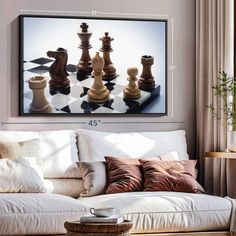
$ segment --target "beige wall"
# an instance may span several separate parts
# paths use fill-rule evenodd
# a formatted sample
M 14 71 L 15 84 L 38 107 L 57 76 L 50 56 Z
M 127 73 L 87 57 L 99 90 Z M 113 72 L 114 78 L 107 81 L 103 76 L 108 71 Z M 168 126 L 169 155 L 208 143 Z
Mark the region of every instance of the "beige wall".
M 149 0 L 145 1 L 137 0 L 121 0 L 117 1 L 111 0 L 49 0 L 0 0 L 0 50 L 1 54 L 0 65 L 0 120 L 5 124 L 0 126 L 0 129 L 34 130 L 38 130 L 70 128 L 86 128 L 102 130 L 129 131 L 137 130 L 141 131 L 166 130 L 170 130 L 182 128 L 187 131 L 189 154 L 194 156 L 195 144 L 195 40 L 195 0 Z M 160 117 L 155 116 L 145 117 L 122 117 L 114 118 L 106 116 L 107 117 L 76 117 L 72 118 L 64 117 L 57 118 L 53 117 L 19 117 L 18 114 L 18 45 L 18 15 L 23 14 L 77 15 L 80 16 L 92 15 L 92 11 L 96 11 L 96 16 L 131 17 L 168 19 L 168 115 Z M 91 119 L 101 121 L 98 126 L 94 127 L 89 126 L 88 123 Z M 73 123 L 75 122 L 82 122 L 85 124 Z M 56 124 L 51 124 L 55 122 L 59 122 Z

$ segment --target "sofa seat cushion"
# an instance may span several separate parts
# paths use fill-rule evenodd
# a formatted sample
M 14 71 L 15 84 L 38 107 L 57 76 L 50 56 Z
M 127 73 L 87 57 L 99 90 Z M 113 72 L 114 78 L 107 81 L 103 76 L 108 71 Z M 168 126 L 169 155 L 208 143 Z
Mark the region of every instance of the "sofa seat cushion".
M 86 203 L 80 202 L 75 199 L 66 196 L 55 194 L 44 194 L 36 193 L 38 194 L 28 193 L 21 193 L 7 194 L 0 194 L 0 235 L 25 235 L 48 234 L 65 234 L 66 232 L 64 228 L 64 222 L 68 220 L 77 220 L 83 215 L 88 213 L 90 208 Z
M 229 229 L 231 212 L 231 202 L 227 199 L 209 195 L 177 192 L 132 192 L 128 193 L 120 193 L 94 196 L 92 197 L 82 198 L 78 199 L 95 207 L 102 207 L 106 206 L 115 207 L 122 214 L 124 214 L 125 219 L 133 220 L 133 227 L 131 232 L 136 233 L 172 232 L 190 231 L 219 230 Z

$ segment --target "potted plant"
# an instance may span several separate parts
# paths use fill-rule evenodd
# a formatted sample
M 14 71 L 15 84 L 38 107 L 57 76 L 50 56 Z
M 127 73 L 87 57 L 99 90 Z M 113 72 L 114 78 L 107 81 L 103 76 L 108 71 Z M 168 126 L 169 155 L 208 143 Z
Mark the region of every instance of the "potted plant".
M 226 72 L 222 71 L 223 72 L 219 72 L 219 76 L 217 77 L 218 83 L 214 86 L 212 88 L 214 92 L 214 94 L 224 101 L 220 109 L 218 109 L 214 106 L 213 105 L 207 106 L 211 109 L 213 117 L 219 120 L 223 118 L 220 114 L 224 114 L 227 122 L 226 124 L 228 129 L 229 127 L 230 129 L 229 139 L 228 146 L 228 150 L 231 151 L 236 152 L 236 81 L 234 77 L 229 77 Z

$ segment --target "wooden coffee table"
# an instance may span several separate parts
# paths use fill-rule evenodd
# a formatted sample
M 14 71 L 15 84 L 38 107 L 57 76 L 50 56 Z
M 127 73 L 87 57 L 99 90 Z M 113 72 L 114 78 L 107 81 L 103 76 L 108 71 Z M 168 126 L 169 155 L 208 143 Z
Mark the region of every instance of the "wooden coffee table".
M 127 220 L 125 220 L 125 221 L 119 224 L 111 223 L 84 223 L 82 224 L 78 221 L 65 222 L 64 227 L 66 228 L 68 236 L 128 236 L 130 235 L 129 231 L 132 227 L 132 222 Z

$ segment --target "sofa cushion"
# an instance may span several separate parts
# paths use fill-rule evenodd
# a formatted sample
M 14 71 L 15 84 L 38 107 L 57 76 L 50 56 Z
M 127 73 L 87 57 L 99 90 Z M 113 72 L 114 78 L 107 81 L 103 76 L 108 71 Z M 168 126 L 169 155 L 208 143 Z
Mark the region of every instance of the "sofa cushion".
M 79 129 L 77 131 L 78 137 L 79 157 L 81 161 L 98 161 L 104 160 L 104 156 L 129 157 L 147 157 L 160 156 L 160 154 L 168 152 L 177 152 L 180 160 L 184 160 L 188 159 L 186 140 L 185 135 L 185 131 L 181 130 L 166 132 L 138 132 L 122 133 L 118 133 L 95 131 Z
M 104 193 L 107 183 L 106 165 L 105 161 L 97 161 L 93 162 L 79 162 L 77 163 L 79 170 L 81 174 L 85 189 L 80 194 L 81 197 L 88 196 L 92 196 Z
M 79 197 L 81 193 L 85 191 L 84 186 L 83 180 L 81 179 L 77 179 L 73 178 L 69 179 L 70 178 L 61 179 L 63 178 L 57 179 L 59 178 L 54 179 L 50 178 L 51 179 L 44 179 L 44 184 L 47 193 L 52 193 L 64 195 L 72 197 L 77 198 Z
M 112 193 L 130 192 L 137 191 L 141 191 L 143 188 L 142 174 L 141 167 L 139 160 L 134 158 L 120 158 L 108 156 L 104 156 L 107 164 L 108 180 L 108 185 L 106 191 L 107 194 Z
M 203 194 L 199 194 L 176 192 L 131 192 L 127 193 L 121 193 L 101 195 L 85 198 L 81 198 L 78 200 L 96 207 L 114 207 L 122 214 L 124 214 L 124 218 L 132 221 L 133 223 L 132 233 L 147 233 L 168 232 L 191 231 L 226 230 L 224 229 L 229 229 L 231 213 L 231 203 L 229 199 Z
M 60 130 L 58 131 L 33 131 L 35 132 L 27 131 L 0 131 L 0 142 L 19 142 L 29 140 L 36 139 L 40 140 L 40 148 L 39 153 L 42 161 L 42 165 L 44 173 L 44 177 L 49 178 L 70 178 L 79 177 L 78 169 L 76 163 L 78 160 L 78 151 L 76 143 L 76 136 L 75 131 L 71 130 Z
M 36 193 L 41 192 L 45 192 L 46 190 L 44 186 L 43 175 L 41 167 L 37 164 L 37 162 L 36 158 L 30 157 L 26 158 L 19 158 L 15 160 L 4 159 L 0 159 L 0 192 L 2 193 L 13 192 L 11 193 L 22 192 L 30 192 Z
M 22 193 L 20 194 L 0 194 L 0 235 L 32 235 L 41 234 L 45 235 L 52 234 L 65 234 L 64 222 L 71 220 L 77 220 L 85 214 L 88 214 L 90 208 L 87 204 L 66 196 L 54 194 L 39 194 Z
M 180 192 L 201 193 L 205 191 L 200 184 L 196 181 L 197 176 L 195 167 L 197 162 L 196 160 L 173 161 L 151 160 L 141 159 L 140 162 L 143 170 L 144 176 L 144 191 L 173 191 Z
M 39 156 L 40 142 L 39 140 L 35 139 L 31 140 L 29 140 L 21 142 L 0 142 L 0 158 L 4 158 L 14 160 L 19 158 L 30 157 L 36 158 L 39 165 L 41 166 L 42 164 L 42 162 Z

